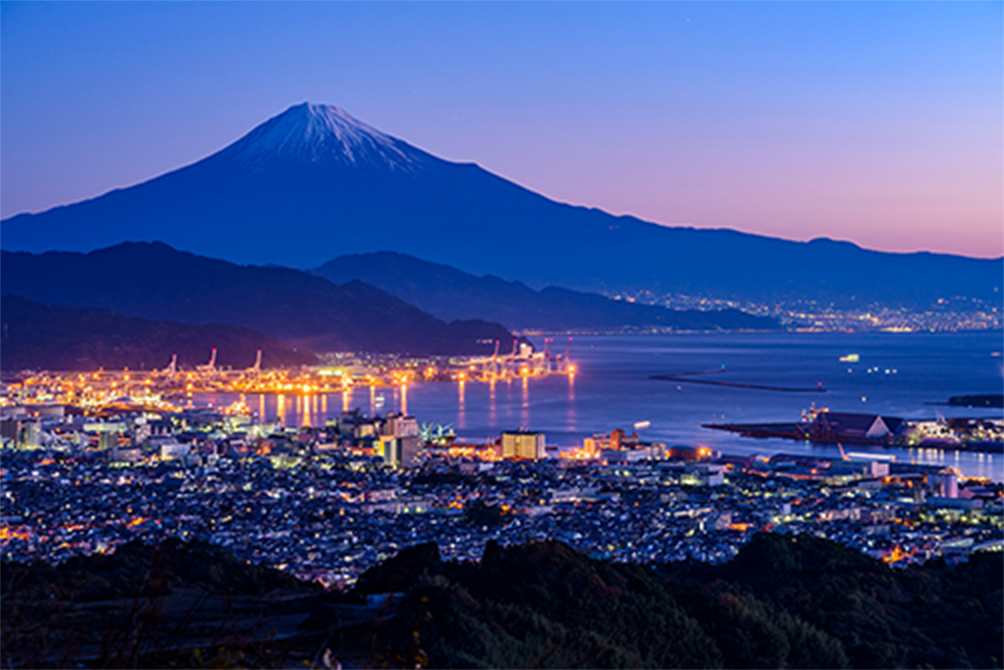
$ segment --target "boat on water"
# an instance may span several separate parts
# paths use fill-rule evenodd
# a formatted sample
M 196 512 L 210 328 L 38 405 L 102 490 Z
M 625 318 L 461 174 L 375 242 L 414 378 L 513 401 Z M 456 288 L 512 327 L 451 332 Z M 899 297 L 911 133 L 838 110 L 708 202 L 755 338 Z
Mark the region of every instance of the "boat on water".
M 855 363 L 860 361 L 860 355 L 856 353 L 851 353 L 846 355 L 839 358 L 839 362 L 850 363 Z

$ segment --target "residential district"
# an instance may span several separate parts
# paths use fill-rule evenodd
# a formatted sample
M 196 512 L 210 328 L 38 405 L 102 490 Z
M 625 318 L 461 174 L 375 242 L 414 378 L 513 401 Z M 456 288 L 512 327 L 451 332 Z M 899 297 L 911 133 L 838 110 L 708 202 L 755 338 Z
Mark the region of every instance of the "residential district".
M 675 309 L 713 310 L 735 308 L 752 314 L 777 317 L 790 329 L 801 332 L 950 332 L 981 330 L 1000 330 L 1004 324 L 1004 316 L 998 303 L 963 297 L 937 299 L 935 303 L 924 308 L 877 304 L 854 308 L 810 300 L 797 300 L 773 302 L 758 302 L 731 300 L 679 294 L 660 294 L 645 290 L 629 294 L 607 294 L 611 299 L 648 304 L 656 304 Z
M 258 420 L 240 403 L 228 408 L 184 408 L 168 411 L 124 404 L 107 406 L 99 412 L 54 403 L 3 406 L 0 551 L 6 560 L 59 562 L 75 554 L 106 552 L 135 537 L 152 542 L 167 536 L 207 539 L 249 561 L 263 563 L 330 586 L 350 586 L 363 571 L 409 545 L 435 540 L 447 559 L 477 559 L 489 539 L 508 544 L 556 538 L 592 556 L 620 561 L 659 562 L 691 558 L 713 562 L 728 560 L 755 532 L 806 533 L 831 538 L 898 566 L 939 557 L 957 561 L 978 550 L 1000 550 L 1004 542 L 1002 484 L 964 478 L 952 469 L 876 460 L 831 460 L 804 457 L 736 458 L 704 448 L 647 443 L 619 429 L 593 436 L 574 449 L 549 448 L 543 433 L 511 430 L 484 444 L 466 444 L 446 430 L 402 414 L 368 416 L 354 409 L 320 427 L 290 427 Z

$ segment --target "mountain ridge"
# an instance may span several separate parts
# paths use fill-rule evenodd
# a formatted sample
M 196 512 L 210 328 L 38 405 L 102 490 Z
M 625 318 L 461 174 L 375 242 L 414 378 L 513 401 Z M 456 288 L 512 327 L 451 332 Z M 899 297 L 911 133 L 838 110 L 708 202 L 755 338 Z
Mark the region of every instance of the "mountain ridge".
M 338 287 L 329 280 L 289 268 L 246 266 L 178 251 L 163 243 L 129 242 L 85 254 L 77 252 L 49 252 L 37 255 L 24 252 L 0 251 L 0 279 L 5 294 L 15 294 L 40 303 L 112 309 L 124 316 L 198 324 L 225 323 L 251 328 L 290 345 L 315 352 L 336 351 L 367 351 L 422 354 L 490 353 L 494 339 L 508 341 L 513 335 L 501 325 L 474 320 L 446 323 L 373 286 L 355 280 Z
M 647 291 L 749 301 L 815 300 L 854 308 L 876 303 L 923 307 L 956 295 L 1002 305 L 1004 259 L 977 259 L 929 252 L 898 254 L 863 249 L 849 242 L 817 240 L 802 243 L 732 230 L 662 226 L 629 215 L 615 216 L 598 209 L 557 202 L 472 164 L 447 161 L 383 133 L 389 143 L 407 155 L 409 169 L 399 169 L 384 161 L 316 160 L 299 152 L 265 151 L 249 162 L 242 151 L 282 121 L 309 137 L 310 125 L 319 116 L 300 104 L 270 119 L 230 145 L 194 163 L 139 184 L 37 214 L 22 214 L 3 220 L 0 247 L 37 252 L 50 249 L 89 250 L 110 246 L 123 240 L 164 241 L 172 246 L 209 256 L 225 255 L 230 262 L 315 267 L 338 255 L 391 250 L 450 265 L 473 274 L 492 274 L 538 288 L 551 284 L 578 290 L 600 292 Z
M 189 324 L 123 316 L 110 309 L 41 304 L 18 296 L 6 294 L 0 297 L 2 328 L 2 346 L 0 350 L 0 367 L 4 370 L 44 369 L 61 371 L 129 368 L 139 370 L 165 367 L 176 353 L 180 368 L 193 368 L 207 359 L 213 347 L 219 350 L 219 366 L 250 367 L 259 349 L 262 353 L 262 367 L 267 368 L 316 364 L 317 356 L 298 350 L 249 328 L 224 324 Z
M 464 318 L 480 318 L 499 322 L 516 329 L 559 330 L 618 328 L 631 326 L 672 328 L 679 330 L 776 330 L 782 327 L 776 319 L 751 315 L 734 309 L 712 311 L 678 310 L 609 299 L 601 295 L 549 286 L 537 291 L 518 281 L 508 282 L 493 275 L 477 277 L 447 265 L 428 262 L 407 254 L 384 251 L 366 254 L 351 254 L 338 257 L 311 271 L 336 283 L 357 279 L 376 286 L 445 320 Z

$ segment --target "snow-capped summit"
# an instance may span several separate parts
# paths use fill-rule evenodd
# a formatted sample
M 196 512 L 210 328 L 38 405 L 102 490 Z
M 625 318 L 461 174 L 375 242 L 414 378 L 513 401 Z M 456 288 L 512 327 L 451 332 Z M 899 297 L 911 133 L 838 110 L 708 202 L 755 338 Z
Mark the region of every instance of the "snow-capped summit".
M 411 170 L 420 158 L 419 152 L 405 143 L 359 121 L 338 107 L 305 102 L 291 107 L 256 127 L 220 153 L 255 165 L 276 157 L 296 158 L 314 163 L 335 162 L 357 166 L 369 165 L 396 169 Z

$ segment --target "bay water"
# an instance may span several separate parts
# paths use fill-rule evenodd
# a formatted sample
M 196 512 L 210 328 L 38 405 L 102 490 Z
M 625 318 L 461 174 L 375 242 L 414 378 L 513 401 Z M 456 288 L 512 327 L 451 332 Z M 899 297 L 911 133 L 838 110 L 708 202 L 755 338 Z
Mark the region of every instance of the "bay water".
M 787 453 L 839 457 L 839 448 L 778 439 L 753 439 L 701 427 L 703 423 L 796 422 L 811 408 L 879 414 L 914 419 L 949 417 L 1001 418 L 1001 409 L 977 409 L 928 404 L 948 401 L 949 396 L 1004 392 L 1004 335 L 1001 331 L 951 333 L 750 333 L 575 336 L 570 342 L 555 336 L 557 351 L 568 347 L 578 371 L 572 379 L 563 376 L 489 383 L 414 383 L 407 388 L 355 389 L 349 398 L 339 393 L 308 396 L 248 396 L 248 405 L 267 419 L 281 417 L 286 425 L 321 425 L 348 407 L 379 414 L 405 409 L 420 421 L 448 425 L 467 441 L 481 442 L 496 438 L 501 431 L 521 428 L 545 432 L 547 443 L 563 447 L 581 445 L 584 437 L 621 427 L 631 434 L 637 422 L 641 439 L 674 445 L 703 446 L 738 455 Z M 846 445 L 847 452 L 895 456 L 897 461 L 951 465 L 967 476 L 1004 480 L 1004 453 L 962 452 L 938 449 L 891 449 Z M 695 380 L 805 389 L 792 392 L 649 379 L 652 375 L 692 373 Z M 225 403 L 229 398 L 203 395 L 196 402 Z M 851 354 L 858 355 L 854 363 L 839 360 Z M 543 339 L 531 338 L 539 348 Z

